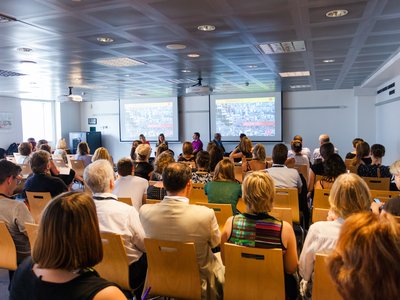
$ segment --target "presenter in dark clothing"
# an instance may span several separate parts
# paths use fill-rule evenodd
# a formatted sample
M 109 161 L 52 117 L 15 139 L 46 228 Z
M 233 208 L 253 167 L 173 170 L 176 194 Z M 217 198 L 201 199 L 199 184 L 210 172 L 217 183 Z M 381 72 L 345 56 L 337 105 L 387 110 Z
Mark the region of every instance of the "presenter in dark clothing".
M 220 150 L 225 154 L 225 149 L 222 143 L 221 139 L 221 135 L 220 133 L 216 133 L 215 132 L 213 141 Z

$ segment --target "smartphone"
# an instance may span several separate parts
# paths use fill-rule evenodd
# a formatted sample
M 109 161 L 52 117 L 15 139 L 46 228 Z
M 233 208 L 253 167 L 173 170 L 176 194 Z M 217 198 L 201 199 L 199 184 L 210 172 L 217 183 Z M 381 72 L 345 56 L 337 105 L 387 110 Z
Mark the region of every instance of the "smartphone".
M 377 203 L 381 203 L 381 201 L 379 199 L 375 198 L 374 197 L 374 202 Z

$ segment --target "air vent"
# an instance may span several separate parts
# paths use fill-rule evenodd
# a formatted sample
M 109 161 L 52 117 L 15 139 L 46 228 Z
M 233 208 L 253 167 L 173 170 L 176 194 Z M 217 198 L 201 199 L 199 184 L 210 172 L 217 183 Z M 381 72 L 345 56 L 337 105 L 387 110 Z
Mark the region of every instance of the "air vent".
M 0 77 L 9 77 L 20 76 L 24 76 L 25 74 L 15 72 L 4 70 L 0 70 Z
M 259 46 L 264 54 L 274 54 L 289 53 L 306 51 L 305 42 L 303 41 L 290 41 L 288 42 L 280 42 L 272 43 L 260 44 Z

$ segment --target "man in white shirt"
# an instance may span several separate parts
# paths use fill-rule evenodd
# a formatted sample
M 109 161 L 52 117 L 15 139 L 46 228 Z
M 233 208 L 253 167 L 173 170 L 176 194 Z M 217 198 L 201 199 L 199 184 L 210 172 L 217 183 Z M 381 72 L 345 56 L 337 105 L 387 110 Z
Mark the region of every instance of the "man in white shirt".
M 196 251 L 200 274 L 202 290 L 202 299 L 222 299 L 222 288 L 224 280 L 224 269 L 222 265 L 211 250 L 219 245 L 220 241 L 220 234 L 218 225 L 214 211 L 204 206 L 198 205 L 190 205 L 188 197 L 192 187 L 191 179 L 192 175 L 190 167 L 185 164 L 179 163 L 170 163 L 165 168 L 162 175 L 164 187 L 168 195 L 158 204 L 147 204 L 142 206 L 140 210 L 140 218 L 147 237 L 156 239 L 186 242 L 194 242 Z
M 302 147 L 301 153 L 302 155 L 306 155 L 309 161 L 311 161 L 311 153 L 310 149 L 306 147 Z M 293 138 L 293 140 L 295 140 L 300 141 L 303 145 L 303 141 L 302 136 L 299 135 L 295 135 Z M 289 150 L 288 153 L 288 158 L 291 158 L 295 156 L 295 154 L 293 150 Z
M 316 159 L 317 161 L 319 160 L 323 161 L 323 159 L 320 153 L 320 148 L 315 148 L 317 149 L 314 149 L 312 157 L 313 161 L 313 163 L 316 163 Z M 330 142 L 330 138 L 329 135 L 325 134 L 321 134 L 319 137 L 320 146 L 321 145 L 322 145 Z M 337 148 L 334 148 L 334 152 L 338 154 L 338 152 L 339 152 Z
M 147 191 L 149 184 L 147 180 L 143 178 L 134 175 L 134 168 L 133 161 L 129 158 L 123 158 L 118 161 L 117 166 L 117 170 L 120 177 L 115 181 L 115 185 L 114 187 L 113 194 L 121 198 L 131 198 L 132 204 L 138 212 L 143 203 L 145 204 L 147 196 Z
M 135 290 L 134 292 L 136 299 L 140 299 L 144 284 L 147 268 L 147 262 L 144 244 L 144 231 L 139 219 L 138 211 L 134 207 L 119 201 L 117 197 L 111 193 L 114 187 L 114 172 L 108 160 L 101 159 L 92 163 L 85 168 L 84 175 L 84 180 L 93 193 L 93 197 L 96 207 L 101 232 L 109 232 L 121 235 L 123 240 L 128 259 L 129 267 L 129 276 L 131 288 Z

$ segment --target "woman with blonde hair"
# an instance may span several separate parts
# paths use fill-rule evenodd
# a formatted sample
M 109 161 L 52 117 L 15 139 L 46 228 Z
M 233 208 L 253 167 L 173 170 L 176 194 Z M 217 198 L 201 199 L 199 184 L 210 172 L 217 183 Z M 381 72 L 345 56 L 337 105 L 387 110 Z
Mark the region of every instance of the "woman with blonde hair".
M 261 144 L 256 144 L 252 151 L 252 160 L 248 161 L 247 162 L 247 158 L 243 157 L 242 158 L 242 170 L 243 172 L 263 170 L 267 168 L 266 161 L 266 154 L 265 147 Z
M 351 215 L 343 224 L 337 244 L 336 248 L 328 258 L 328 267 L 332 278 L 336 285 L 338 291 L 344 299 L 352 300 L 359 299 L 371 300 L 386 299 L 399 299 L 400 249 L 400 227 L 394 218 L 390 214 L 378 215 L 367 212 Z
M 11 284 L 10 299 L 14 300 L 35 299 L 91 299 L 95 300 L 108 299 L 114 299 L 121 300 L 126 298 L 116 285 L 100 277 L 93 267 L 103 260 L 103 252 L 98 220 L 95 205 L 91 197 L 84 193 L 70 192 L 59 195 L 50 202 L 44 211 L 39 228 L 37 238 L 32 253 L 32 257 L 27 258 L 18 268 Z
M 229 156 L 229 157 L 233 159 L 238 158 L 242 158 L 243 156 L 246 158 L 252 158 L 252 150 L 253 146 L 251 141 L 248 137 L 244 136 L 245 137 L 241 138 L 239 145 L 234 150 Z
M 134 175 L 137 176 L 141 177 L 147 180 L 150 180 L 151 175 L 154 169 L 154 168 L 149 162 L 149 160 L 151 152 L 151 148 L 149 144 L 139 144 L 135 151 L 136 156 L 136 160 L 134 164 Z
M 233 213 L 237 213 L 236 207 L 238 200 L 241 196 L 241 186 L 239 182 L 235 179 L 234 168 L 234 164 L 228 159 L 222 159 L 217 165 L 215 169 L 213 180 L 207 183 L 204 188 L 205 193 L 208 197 L 208 202 L 212 203 L 231 204 Z
M 243 246 L 259 248 L 280 248 L 283 252 L 283 260 L 285 275 L 285 287 L 287 299 L 296 299 L 297 293 L 297 283 L 295 278 L 292 274 L 296 272 L 298 264 L 295 234 L 290 224 L 284 221 L 277 219 L 269 214 L 273 207 L 273 203 L 275 192 L 274 183 L 271 177 L 267 172 L 257 171 L 249 174 L 244 180 L 242 186 L 243 199 L 246 205 L 246 212 L 229 218 L 226 222 L 221 238 L 221 244 L 222 246 L 225 242 Z M 223 245 L 221 249 L 222 259 L 224 259 Z
M 330 210 L 328 220 L 314 223 L 310 227 L 302 249 L 299 261 L 299 272 L 303 279 L 301 286 L 301 291 L 303 295 L 308 296 L 311 294 L 312 286 L 312 281 L 315 257 L 316 253 L 328 253 L 332 251 L 336 244 L 342 224 L 347 217 L 354 213 L 370 210 L 371 202 L 371 198 L 369 188 L 363 179 L 354 173 L 346 173 L 339 176 L 334 182 L 329 196 Z

